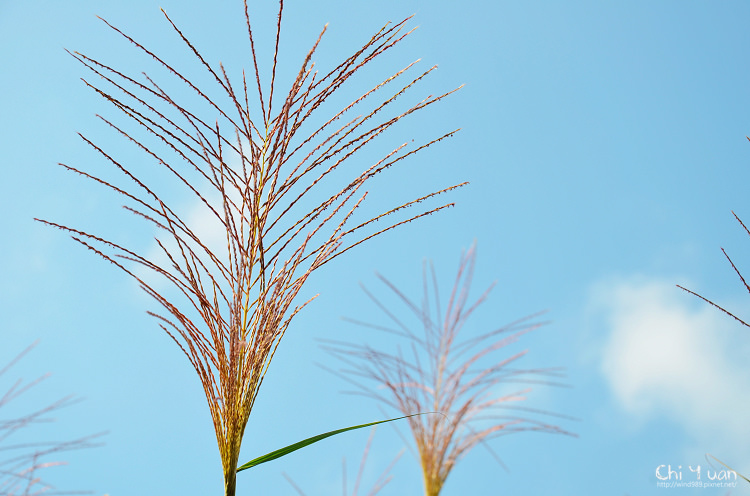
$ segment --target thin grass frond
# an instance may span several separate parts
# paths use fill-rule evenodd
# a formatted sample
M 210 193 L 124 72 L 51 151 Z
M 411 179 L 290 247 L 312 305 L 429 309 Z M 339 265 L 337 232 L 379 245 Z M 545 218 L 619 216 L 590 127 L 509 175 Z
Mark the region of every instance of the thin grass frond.
M 741 324 L 747 327 L 750 327 L 748 323 L 733 313 L 703 296 L 680 285 L 675 285 L 679 288 L 697 297 L 733 318 Z M 732 268 L 737 275 L 748 292 L 750 293 L 750 286 L 738 268 L 723 248 L 720 249 L 729 262 Z M 736 219 L 747 233 L 750 237 L 750 231 L 733 210 L 732 213 Z

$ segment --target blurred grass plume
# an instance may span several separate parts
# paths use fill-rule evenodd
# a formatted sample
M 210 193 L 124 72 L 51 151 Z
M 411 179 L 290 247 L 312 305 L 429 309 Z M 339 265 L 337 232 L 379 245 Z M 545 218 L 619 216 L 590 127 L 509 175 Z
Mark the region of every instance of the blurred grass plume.
M 432 263 L 423 267 L 423 291 L 420 304 L 413 301 L 382 275 L 378 277 L 420 322 L 421 332 L 405 324 L 396 311 L 363 287 L 366 294 L 393 324 L 388 326 L 348 319 L 352 323 L 400 336 L 409 352 L 390 352 L 368 346 L 330 340 L 324 347 L 347 366 L 336 373 L 356 387 L 353 393 L 367 396 L 403 414 L 429 411 L 440 412 L 445 415 L 420 415 L 408 419 L 422 471 L 425 495 L 437 496 L 458 461 L 478 444 L 483 444 L 497 461 L 503 464 L 486 442 L 495 437 L 525 431 L 533 431 L 572 435 L 569 431 L 539 419 L 548 416 L 567 417 L 516 405 L 525 401 L 532 388 L 524 387 L 511 392 L 503 391 L 508 385 L 523 384 L 561 385 L 551 381 L 561 375 L 558 369 L 520 369 L 513 366 L 528 350 L 501 357 L 496 353 L 517 342 L 521 336 L 543 325 L 533 321 L 539 314 L 529 316 L 484 334 L 467 335 L 465 324 L 478 306 L 485 302 L 492 286 L 470 303 L 469 292 L 473 276 L 476 252 L 473 247 L 462 255 L 453 287 L 446 304 L 441 300 L 436 273 Z
M 31 412 L 20 415 L 14 414 L 7 418 L 6 413 L 10 404 L 37 386 L 50 375 L 46 374 L 26 383 L 22 378 L 13 381 L 0 398 L 0 455 L 0 496 L 21 496 L 91 494 L 84 491 L 60 491 L 44 479 L 42 474 L 47 473 L 47 469 L 67 464 L 56 458 L 62 453 L 95 446 L 92 442 L 99 434 L 66 441 L 21 442 L 12 444 L 7 441 L 12 437 L 27 433 L 34 425 L 53 421 L 48 415 L 77 402 L 72 396 L 66 396 Z M 4 378 L 8 371 L 36 346 L 37 341 L 10 360 L 0 371 L 0 379 Z

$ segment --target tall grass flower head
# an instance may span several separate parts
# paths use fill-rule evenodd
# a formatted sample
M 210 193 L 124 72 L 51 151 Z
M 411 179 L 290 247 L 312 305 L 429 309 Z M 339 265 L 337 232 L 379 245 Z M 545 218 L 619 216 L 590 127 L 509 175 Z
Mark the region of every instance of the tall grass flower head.
M 383 156 L 363 167 L 354 159 L 373 144 L 394 135 L 387 133 L 395 124 L 445 98 L 452 91 L 417 98 L 405 106 L 395 103 L 411 97 L 436 67 L 418 71 L 417 60 L 358 93 L 350 103 L 333 111 L 323 103 L 349 85 L 356 73 L 399 44 L 414 30 L 406 30 L 407 20 L 385 25 L 330 71 L 317 72 L 313 60 L 326 28 L 316 39 L 284 93 L 277 74 L 284 0 L 279 2 L 273 53 L 265 55 L 257 50 L 248 2 L 242 2 L 251 72 L 232 79 L 223 64 L 208 61 L 164 10 L 166 24 L 211 83 L 205 88 L 142 43 L 105 20 L 106 25 L 155 66 L 179 91 L 145 73 L 133 77 L 109 64 L 78 52 L 70 52 L 93 76 L 83 82 L 117 111 L 119 120 L 99 116 L 103 123 L 163 176 L 172 178 L 168 187 L 149 180 L 148 173 L 119 158 L 119 150 L 106 150 L 84 134 L 79 135 L 120 178 L 111 179 L 68 164 L 61 166 L 116 193 L 125 203 L 124 208 L 155 230 L 159 256 L 150 255 L 106 237 L 48 220 L 41 221 L 70 233 L 72 238 L 134 278 L 162 309 L 150 313 L 184 353 L 201 381 L 210 412 L 223 466 L 225 495 L 235 494 L 238 459 L 244 431 L 270 363 L 291 321 L 310 300 L 299 302 L 297 296 L 312 273 L 348 250 L 385 232 L 448 207 L 453 203 L 419 206 L 463 184 L 422 194 L 410 201 L 382 207 L 376 215 L 358 216 L 368 199 L 366 185 L 416 153 L 456 133 L 456 129 L 415 145 L 409 139 L 397 143 Z M 199 217 L 171 199 L 176 188 L 186 192 L 201 211 Z M 169 283 L 170 293 L 144 273 L 156 274 Z

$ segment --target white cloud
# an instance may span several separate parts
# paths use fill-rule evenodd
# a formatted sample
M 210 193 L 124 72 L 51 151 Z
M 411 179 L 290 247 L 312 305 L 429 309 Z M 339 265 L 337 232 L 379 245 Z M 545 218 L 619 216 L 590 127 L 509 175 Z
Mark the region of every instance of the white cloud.
M 750 424 L 746 420 L 750 410 L 750 355 L 744 354 L 750 344 L 750 333 L 725 314 L 676 287 L 673 282 L 639 279 L 597 286 L 595 306 L 604 313 L 609 332 L 602 350 L 601 369 L 617 401 L 626 412 L 641 418 L 662 416 L 680 424 L 695 441 L 737 444 L 737 439 L 750 439 Z

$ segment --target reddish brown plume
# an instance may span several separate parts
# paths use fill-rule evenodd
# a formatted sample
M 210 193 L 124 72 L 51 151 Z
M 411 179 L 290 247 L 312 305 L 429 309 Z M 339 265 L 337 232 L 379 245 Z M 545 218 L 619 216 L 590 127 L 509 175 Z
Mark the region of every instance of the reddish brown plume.
M 364 185 L 410 156 L 456 133 L 451 131 L 414 147 L 407 139 L 364 168 L 354 160 L 364 148 L 393 136 L 385 133 L 400 120 L 443 99 L 453 91 L 400 106 L 436 67 L 414 74 L 416 61 L 363 91 L 349 104 L 332 112 L 324 102 L 347 85 L 359 70 L 403 41 L 411 31 L 405 31 L 406 21 L 384 26 L 335 68 L 321 75 L 311 62 L 324 33 L 313 44 L 285 95 L 278 91 L 277 68 L 283 3 L 279 2 L 275 50 L 267 57 L 257 52 L 246 1 L 244 7 L 248 40 L 248 59 L 252 57 L 254 77 L 233 81 L 222 64 L 210 64 L 164 12 L 167 23 L 213 84 L 202 87 L 154 52 L 109 23 L 105 23 L 166 73 L 166 83 L 157 83 L 156 76 L 131 77 L 109 65 L 77 52 L 71 54 L 96 76 L 84 82 L 121 112 L 116 119 L 100 118 L 129 145 L 142 153 L 142 162 L 151 166 L 151 172 L 119 159 L 117 151 L 107 151 L 82 134 L 82 138 L 121 176 L 86 172 L 73 166 L 63 166 L 116 192 L 127 202 L 125 208 L 157 230 L 160 257 L 148 256 L 102 236 L 48 221 L 41 221 L 69 232 L 74 239 L 135 278 L 164 310 L 152 314 L 183 351 L 201 379 L 212 416 L 224 469 L 226 494 L 234 494 L 236 469 L 243 433 L 266 371 L 291 320 L 307 302 L 294 302 L 298 292 L 312 272 L 357 245 L 387 231 L 453 205 L 439 204 L 422 209 L 418 205 L 462 185 L 452 186 L 358 219 L 367 196 Z M 185 201 L 174 192 L 179 188 L 193 198 L 196 208 L 184 209 Z M 146 272 L 160 275 L 173 286 L 169 293 Z M 264 60 L 271 62 L 270 77 L 261 74 Z M 146 178 L 158 168 L 159 181 Z M 165 177 L 173 181 L 165 187 Z

